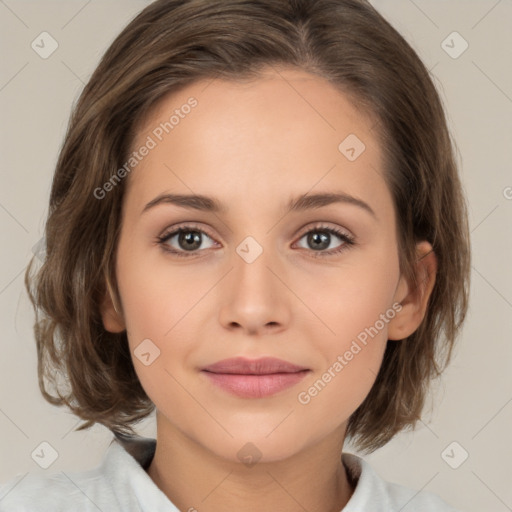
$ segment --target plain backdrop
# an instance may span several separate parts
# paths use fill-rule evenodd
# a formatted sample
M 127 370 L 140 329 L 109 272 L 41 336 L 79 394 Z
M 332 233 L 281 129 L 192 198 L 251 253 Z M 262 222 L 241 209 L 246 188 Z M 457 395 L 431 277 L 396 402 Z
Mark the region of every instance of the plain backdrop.
M 512 2 L 508 0 L 373 0 L 373 4 L 406 38 L 431 71 L 448 113 L 450 128 L 457 144 L 463 182 L 469 203 L 472 244 L 472 285 L 469 315 L 452 364 L 434 390 L 420 426 L 413 432 L 403 433 L 367 459 L 386 480 L 437 493 L 454 506 L 468 512 L 504 512 L 512 510 L 512 286 L 512 179 L 511 164 L 512 124 Z M 36 368 L 36 351 L 32 329 L 33 313 L 22 283 L 25 267 L 42 237 L 53 170 L 72 106 L 104 51 L 129 20 L 150 2 L 140 0 L 0 1 L 0 42 L 3 54 L 0 78 L 1 153 L 0 220 L 1 244 L 0 277 L 0 482 L 31 472 L 77 471 L 98 465 L 112 436 L 101 426 L 75 433 L 77 419 L 68 412 L 45 403 L 38 390 Z M 48 32 L 59 45 L 55 52 L 44 60 L 30 45 L 43 32 Z M 55 449 L 58 458 L 47 470 L 38 466 L 31 455 L 45 441 Z M 155 436 L 152 417 L 139 428 L 142 435 Z

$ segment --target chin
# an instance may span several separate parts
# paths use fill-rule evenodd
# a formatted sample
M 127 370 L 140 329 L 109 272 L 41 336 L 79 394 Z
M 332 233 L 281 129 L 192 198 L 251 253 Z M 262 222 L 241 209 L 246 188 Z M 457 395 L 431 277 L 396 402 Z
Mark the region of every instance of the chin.
M 297 454 L 309 445 L 314 444 L 314 439 L 306 436 L 304 431 L 300 436 L 284 429 L 280 432 L 278 428 L 269 435 L 272 429 L 266 429 L 264 433 L 256 431 L 258 429 L 246 429 L 240 432 L 230 431 L 234 438 L 224 436 L 222 440 L 218 439 L 213 444 L 211 437 L 204 440 L 203 445 L 209 450 L 219 456 L 231 462 L 242 463 L 246 464 L 250 467 L 256 463 L 266 463 L 282 461 L 287 459 Z

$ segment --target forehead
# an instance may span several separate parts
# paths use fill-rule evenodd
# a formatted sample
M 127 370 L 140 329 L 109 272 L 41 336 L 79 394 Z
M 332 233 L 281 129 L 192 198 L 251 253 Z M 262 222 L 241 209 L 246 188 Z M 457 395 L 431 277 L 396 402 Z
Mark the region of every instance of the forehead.
M 217 197 L 225 204 L 233 203 L 235 194 L 247 204 L 273 197 L 279 190 L 287 193 L 287 197 L 318 188 L 322 190 L 341 190 L 377 203 L 390 198 L 379 197 L 387 191 L 383 180 L 381 154 L 374 129 L 375 120 L 358 108 L 350 98 L 323 78 L 298 70 L 286 68 L 271 68 L 254 80 L 239 81 L 220 79 L 201 80 L 165 97 L 156 104 L 140 125 L 132 149 L 136 151 L 150 139 L 152 148 L 130 175 L 128 191 L 140 209 L 157 194 L 167 191 L 202 194 Z

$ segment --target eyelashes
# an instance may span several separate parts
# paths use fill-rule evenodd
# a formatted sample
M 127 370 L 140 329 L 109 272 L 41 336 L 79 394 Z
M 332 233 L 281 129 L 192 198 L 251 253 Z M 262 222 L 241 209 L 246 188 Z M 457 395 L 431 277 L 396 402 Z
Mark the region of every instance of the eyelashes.
M 207 232 L 193 225 L 185 225 L 166 233 L 159 237 L 157 237 L 158 242 L 162 247 L 163 250 L 169 253 L 182 257 L 195 257 L 199 251 L 183 250 L 177 250 L 170 247 L 168 243 L 170 240 L 178 236 L 178 241 L 181 242 L 185 241 L 188 242 L 197 243 L 198 239 L 202 243 L 201 236 L 206 235 L 209 239 L 213 239 Z M 182 234 L 191 234 L 195 235 L 193 237 L 187 236 L 183 237 Z
M 186 224 L 178 227 L 166 232 L 162 235 L 157 237 L 156 242 L 165 252 L 178 257 L 185 257 L 194 258 L 209 248 L 198 249 L 197 245 L 202 246 L 204 236 L 213 241 L 213 245 L 219 245 L 207 231 L 192 224 Z M 313 245 L 320 243 L 321 246 L 326 244 L 330 245 L 333 236 L 341 240 L 342 244 L 334 249 L 328 251 L 324 250 L 304 249 L 314 257 L 327 257 L 337 255 L 349 249 L 356 244 L 355 239 L 352 235 L 339 229 L 322 225 L 317 225 L 302 233 L 299 239 L 307 238 L 306 244 L 310 243 Z M 169 246 L 169 242 L 175 238 L 178 245 L 182 244 L 189 247 L 184 249 Z

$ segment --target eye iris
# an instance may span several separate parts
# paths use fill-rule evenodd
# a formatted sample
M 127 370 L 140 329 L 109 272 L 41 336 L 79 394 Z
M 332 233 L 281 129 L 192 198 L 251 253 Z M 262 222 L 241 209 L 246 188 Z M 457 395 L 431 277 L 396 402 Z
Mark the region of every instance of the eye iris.
M 312 246 L 320 249 L 324 249 L 328 247 L 329 245 L 329 235 L 325 233 L 318 232 L 314 232 L 308 236 L 308 242 L 313 244 L 312 245 Z
M 201 244 L 201 234 L 196 231 L 183 231 L 179 233 L 178 241 L 181 247 L 182 247 L 186 250 L 193 250 L 199 248 Z

